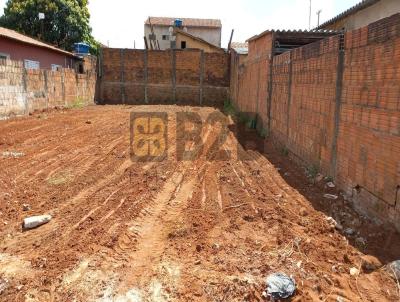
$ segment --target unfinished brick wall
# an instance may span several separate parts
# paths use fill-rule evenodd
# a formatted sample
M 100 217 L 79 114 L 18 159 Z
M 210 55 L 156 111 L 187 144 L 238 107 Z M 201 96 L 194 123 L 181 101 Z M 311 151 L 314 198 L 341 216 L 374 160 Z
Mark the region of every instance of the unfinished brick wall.
M 377 214 L 380 218 L 392 221 L 400 228 L 400 82 L 400 14 L 393 16 L 374 23 L 366 27 L 347 33 L 345 43 L 345 54 L 343 83 L 338 140 L 337 165 L 337 181 L 346 192 L 352 196 L 358 209 L 368 213 Z
M 389 18 L 383 19 L 364 28 L 322 40 L 273 57 L 272 68 L 271 95 L 266 98 L 271 103 L 270 110 L 266 115 L 270 117 L 268 130 L 272 139 L 285 146 L 291 155 L 306 166 L 318 168 L 323 174 L 333 177 L 337 184 L 353 201 L 355 206 L 359 211 L 392 223 L 400 230 L 400 13 Z M 249 53 L 250 63 L 236 69 L 238 80 L 235 86 L 237 98 L 232 101 L 240 111 L 246 112 L 254 110 L 260 117 L 265 115 L 257 91 L 261 81 L 268 89 L 268 80 L 256 76 L 260 67 L 264 70 L 265 66 L 255 58 L 262 52 L 256 47 L 265 43 L 260 41 L 253 44 Z M 267 52 L 269 46 L 263 46 Z
M 291 58 L 290 65 L 291 63 L 290 85 L 289 89 L 290 93 L 289 105 L 285 111 L 288 117 L 287 146 L 295 156 L 305 161 L 308 165 L 323 171 L 326 174 L 331 174 L 330 167 L 332 156 L 331 152 L 333 147 L 335 103 L 336 98 L 337 72 L 339 48 L 339 37 L 333 37 L 298 48 L 290 52 Z M 271 112 L 271 116 L 274 116 L 274 112 Z M 273 127 L 270 132 L 274 132 Z
M 58 106 L 68 106 L 75 103 L 86 104 L 93 104 L 94 100 L 96 76 L 93 70 L 85 74 L 78 74 L 69 69 L 63 69 L 59 71 L 41 70 L 26 70 L 23 66 L 22 62 L 7 60 L 0 60 L 0 120 L 10 116 L 14 116 L 27 114 L 36 110 L 51 108 Z
M 100 88 L 99 103 L 110 104 L 183 104 L 210 105 L 221 106 L 228 97 L 229 87 L 229 54 L 207 53 L 197 50 L 180 50 L 154 51 L 104 48 L 100 60 L 99 84 Z
M 235 91 L 235 95 L 231 100 L 236 108 L 243 112 L 249 113 L 252 118 L 256 119 L 260 131 L 267 128 L 268 122 L 268 96 L 270 80 L 271 61 L 272 59 L 271 52 L 272 48 L 273 34 L 270 34 L 249 42 L 249 54 L 246 59 L 246 63 L 237 61 L 238 62 L 233 61 L 234 65 L 232 69 L 238 73 L 232 76 L 237 80 L 231 84 L 231 91 Z

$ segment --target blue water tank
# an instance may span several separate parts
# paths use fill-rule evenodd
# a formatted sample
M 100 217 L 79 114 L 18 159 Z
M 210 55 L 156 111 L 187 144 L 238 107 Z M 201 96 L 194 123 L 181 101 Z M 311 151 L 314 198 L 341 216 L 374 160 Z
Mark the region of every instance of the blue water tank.
M 82 42 L 80 43 L 74 43 L 75 54 L 76 53 L 82 55 L 87 55 L 89 54 L 90 46 L 87 44 Z
M 176 19 L 174 22 L 174 26 L 177 27 L 182 27 L 183 23 L 183 21 L 179 19 Z

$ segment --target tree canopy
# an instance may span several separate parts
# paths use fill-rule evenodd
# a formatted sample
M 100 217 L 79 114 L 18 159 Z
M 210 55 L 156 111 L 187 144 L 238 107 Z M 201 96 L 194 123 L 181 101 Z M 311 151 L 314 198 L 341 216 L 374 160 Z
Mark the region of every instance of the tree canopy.
M 89 44 L 92 50 L 97 51 L 97 43 L 91 35 L 91 28 L 89 24 L 90 15 L 88 8 L 88 0 L 8 0 L 4 11 L 4 15 L 0 17 L 0 25 L 33 37 L 37 37 L 44 41 L 64 49 L 69 50 L 73 50 L 73 44 L 79 42 L 85 42 Z M 39 20 L 39 13 L 45 13 L 45 20 Z

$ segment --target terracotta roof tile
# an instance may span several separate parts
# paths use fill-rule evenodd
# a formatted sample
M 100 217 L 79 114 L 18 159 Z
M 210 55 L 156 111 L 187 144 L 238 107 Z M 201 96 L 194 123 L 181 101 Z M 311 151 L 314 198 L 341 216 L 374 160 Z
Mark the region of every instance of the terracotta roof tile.
M 51 45 L 42 42 L 25 35 L 19 33 L 13 30 L 8 29 L 3 27 L 0 27 L 0 37 L 4 37 L 24 43 L 32 45 L 39 47 L 45 48 L 71 56 L 75 56 L 73 53 L 66 51 Z
M 150 17 L 146 20 L 145 24 L 149 25 L 150 24 L 149 19 L 150 19 L 152 25 L 167 26 L 172 26 L 174 21 L 174 20 L 179 19 L 183 21 L 183 26 L 190 27 L 203 27 L 216 28 L 220 28 L 222 27 L 221 20 L 217 19 L 204 19 L 186 18 L 182 18 L 160 17 Z

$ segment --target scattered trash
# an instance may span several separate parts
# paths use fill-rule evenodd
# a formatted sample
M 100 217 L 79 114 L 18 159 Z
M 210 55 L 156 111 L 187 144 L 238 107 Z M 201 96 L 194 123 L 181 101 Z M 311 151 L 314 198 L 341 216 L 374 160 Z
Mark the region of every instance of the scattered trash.
M 23 204 L 23 211 L 30 211 L 31 210 L 31 206 L 28 204 Z
M 326 185 L 330 188 L 335 188 L 335 184 L 332 182 L 328 182 Z
M 8 158 L 11 157 L 16 158 L 23 157 L 25 154 L 21 152 L 17 152 L 11 151 L 13 152 L 5 151 L 7 152 L 3 152 L 2 155 L 4 158 Z
M 296 284 L 294 280 L 290 277 L 282 273 L 275 273 L 270 275 L 269 275 L 266 280 L 267 286 L 266 290 L 267 294 L 267 296 L 271 297 L 274 299 L 285 299 L 291 297 L 294 293 L 296 289 Z
M 388 271 L 392 273 L 398 279 L 400 279 L 400 260 L 396 260 L 398 261 L 394 261 L 389 264 L 388 265 Z
M 300 269 L 302 265 L 302 261 L 298 261 L 300 262 L 297 262 L 296 266 Z
M 323 181 L 321 180 L 325 177 L 323 175 L 319 173 L 320 174 L 317 174 L 316 178 L 315 176 L 315 181 L 318 182 Z
M 344 298 L 340 296 L 338 296 L 336 300 L 336 302 L 345 302 Z
M 43 215 L 41 216 L 36 216 L 25 218 L 23 221 L 23 229 L 32 229 L 47 223 L 53 218 L 49 215 Z
M 345 234 L 349 236 L 351 236 L 355 234 L 355 231 L 351 228 L 346 228 L 344 231 Z
M 339 198 L 338 197 L 337 195 L 330 194 L 326 194 L 325 193 L 324 198 L 335 200 Z
M 367 242 L 367 240 L 366 239 L 362 237 L 357 237 L 359 238 L 356 238 L 355 242 L 357 245 L 362 247 L 366 246 Z
M 350 270 L 350 275 L 353 276 L 358 276 L 360 272 L 357 268 L 352 267 Z

